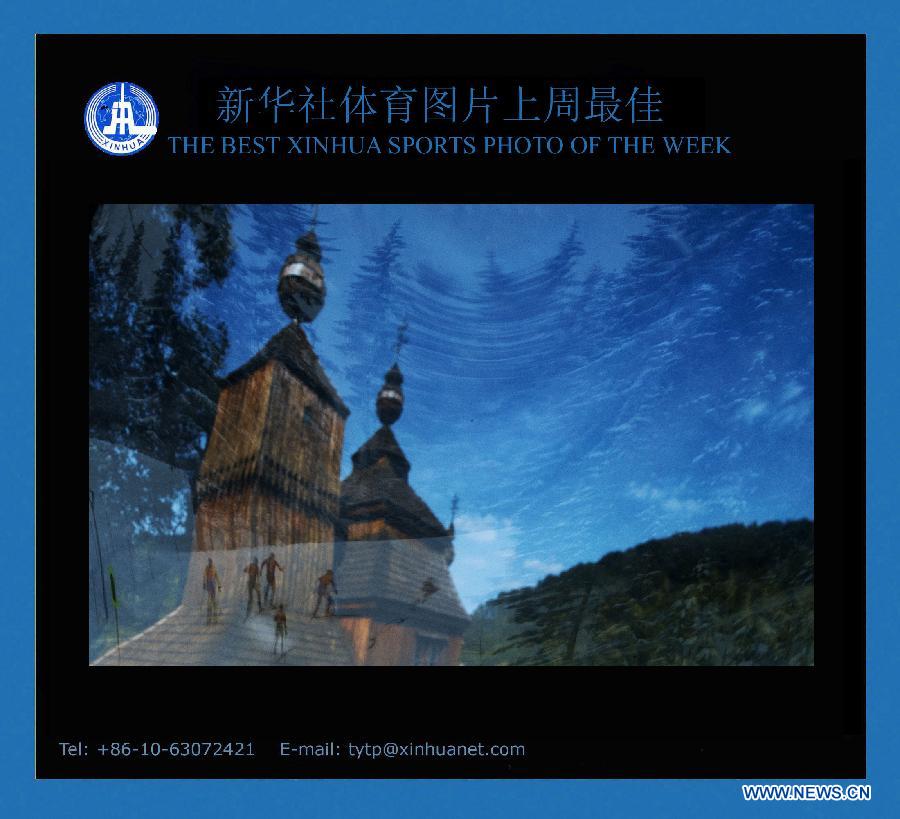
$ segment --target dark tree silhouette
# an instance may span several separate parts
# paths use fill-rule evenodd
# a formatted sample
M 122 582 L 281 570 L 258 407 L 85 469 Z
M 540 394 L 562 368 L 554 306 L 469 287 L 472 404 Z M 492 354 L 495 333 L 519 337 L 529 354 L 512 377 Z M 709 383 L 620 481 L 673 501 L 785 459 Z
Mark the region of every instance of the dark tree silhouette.
M 90 321 L 90 436 L 135 449 L 177 467 L 195 469 L 211 424 L 218 395 L 217 374 L 228 343 L 224 325 L 207 321 L 196 296 L 228 276 L 232 244 L 228 208 L 220 205 L 190 205 L 165 208 L 168 225 L 158 264 L 145 246 L 146 226 L 142 220 L 132 224 L 127 242 L 124 229 L 113 240 L 96 224 L 89 241 Z M 191 253 L 191 265 L 186 264 L 185 253 Z
M 500 648 L 506 652 L 510 649 L 525 650 L 525 657 L 532 651 L 541 664 L 571 664 L 574 660 L 579 635 L 586 621 L 592 594 L 598 582 L 600 570 L 599 564 L 581 564 L 567 571 L 563 577 L 551 576 L 545 578 L 534 588 L 525 588 L 502 594 L 490 604 L 508 609 L 513 615 L 513 622 L 525 627 Z
M 192 469 L 199 463 L 205 444 L 205 437 L 212 428 L 219 388 L 215 375 L 222 363 L 227 346 L 227 332 L 224 323 L 208 324 L 196 309 L 185 308 L 185 303 L 192 287 L 196 286 L 187 273 L 181 248 L 182 224 L 177 222 L 171 228 L 151 296 L 144 305 L 144 364 L 151 379 L 152 391 L 148 405 L 153 414 L 144 420 L 150 425 L 146 436 L 156 457 L 172 465 Z
M 399 222 L 395 222 L 384 238 L 368 255 L 349 288 L 347 307 L 347 318 L 340 324 L 345 341 L 341 347 L 349 362 L 344 372 L 349 388 L 349 404 L 366 405 L 377 391 L 384 373 L 392 362 L 392 347 L 395 340 L 396 328 L 403 317 L 402 312 L 407 305 L 397 305 L 393 297 L 402 273 L 401 257 L 405 244 L 402 237 Z
M 138 316 L 140 305 L 140 290 L 138 282 L 138 267 L 144 230 L 139 224 L 123 253 L 123 235 L 117 237 L 110 253 L 104 253 L 102 247 L 108 237 L 95 232 L 89 240 L 89 369 L 90 433 L 93 437 L 117 438 L 130 436 L 135 427 L 135 404 L 146 392 L 146 385 L 139 383 L 143 377 L 140 352 L 142 346 Z

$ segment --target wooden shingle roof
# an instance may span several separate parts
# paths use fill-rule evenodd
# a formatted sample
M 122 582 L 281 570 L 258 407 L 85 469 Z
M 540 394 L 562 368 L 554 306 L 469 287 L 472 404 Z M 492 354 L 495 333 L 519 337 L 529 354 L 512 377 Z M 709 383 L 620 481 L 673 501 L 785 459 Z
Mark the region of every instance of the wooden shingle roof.
M 426 504 L 408 484 L 410 464 L 389 427 L 383 425 L 352 457 L 353 471 L 341 484 L 341 518 L 348 521 L 383 517 L 410 537 L 429 538 L 447 538 L 448 532 Z
M 235 383 L 273 360 L 280 362 L 296 377 L 316 393 L 320 398 L 331 406 L 345 419 L 350 412 L 340 397 L 324 371 L 302 328 L 294 324 L 289 324 L 273 336 L 260 351 L 243 365 L 225 377 L 224 384 L 229 385 Z
M 459 599 L 443 552 L 427 543 L 411 540 L 389 540 L 385 541 L 352 541 L 345 544 L 344 555 L 336 570 L 336 581 L 338 588 L 338 615 L 375 615 L 382 622 L 434 627 L 442 633 L 461 634 L 469 622 L 469 618 Z

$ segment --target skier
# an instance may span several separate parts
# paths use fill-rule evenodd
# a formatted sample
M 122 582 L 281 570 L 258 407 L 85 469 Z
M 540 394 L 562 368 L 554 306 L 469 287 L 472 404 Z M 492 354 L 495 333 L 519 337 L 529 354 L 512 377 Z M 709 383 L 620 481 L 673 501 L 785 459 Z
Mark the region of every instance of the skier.
M 334 572 L 330 569 L 317 580 L 317 601 L 312 617 L 317 618 L 319 608 L 324 598 L 325 601 L 325 616 L 332 616 L 335 614 L 334 595 L 338 593 L 334 580 Z
M 218 616 L 218 606 L 216 594 L 217 590 L 221 593 L 221 586 L 216 569 L 211 558 L 209 558 L 208 563 L 204 570 L 203 583 L 203 588 L 207 595 L 207 625 L 210 625 Z
M 269 607 L 274 607 L 274 599 L 276 591 L 276 569 L 283 573 L 283 569 L 275 558 L 274 552 L 271 552 L 269 556 L 263 561 L 262 566 L 266 572 L 266 582 L 263 599 Z
M 248 599 L 246 615 L 245 619 L 249 618 L 251 611 L 254 593 L 255 592 L 259 613 L 263 611 L 260 597 L 259 580 L 260 569 L 258 560 L 255 556 L 251 563 L 245 567 L 244 571 L 248 576 L 248 585 L 247 589 L 248 595 Z
M 275 642 L 273 648 L 273 653 L 277 653 L 277 648 L 280 637 L 281 643 L 282 654 L 285 654 L 284 645 L 284 641 L 287 630 L 287 621 L 284 609 L 284 605 L 280 604 L 273 617 L 275 624 Z

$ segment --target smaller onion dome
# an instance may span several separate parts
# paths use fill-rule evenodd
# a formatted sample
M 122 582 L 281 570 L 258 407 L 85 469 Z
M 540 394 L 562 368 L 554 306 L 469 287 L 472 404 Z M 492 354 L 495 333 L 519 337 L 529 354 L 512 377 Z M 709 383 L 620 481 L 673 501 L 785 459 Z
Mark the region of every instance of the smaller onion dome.
M 321 249 L 314 230 L 310 230 L 296 241 L 296 252 L 286 259 L 279 276 L 278 291 L 279 300 L 283 310 L 292 319 L 299 322 L 311 322 L 319 313 L 324 303 L 326 292 L 323 270 L 321 266 Z
M 403 377 L 396 362 L 385 375 L 385 381 L 377 396 L 376 403 L 376 410 L 378 418 L 383 424 L 388 426 L 396 422 L 402 414 L 404 399 L 402 386 Z

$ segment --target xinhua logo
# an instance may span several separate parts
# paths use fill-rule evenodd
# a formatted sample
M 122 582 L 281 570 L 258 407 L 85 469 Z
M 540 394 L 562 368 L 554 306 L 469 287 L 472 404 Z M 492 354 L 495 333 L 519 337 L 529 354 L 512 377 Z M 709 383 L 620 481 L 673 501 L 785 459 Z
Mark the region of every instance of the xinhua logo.
M 85 130 L 90 139 L 100 150 L 113 155 L 130 155 L 142 150 L 152 141 L 157 132 L 159 113 L 154 100 L 144 89 L 133 83 L 120 82 L 107 85 L 96 92 L 87 103 L 84 114 Z

